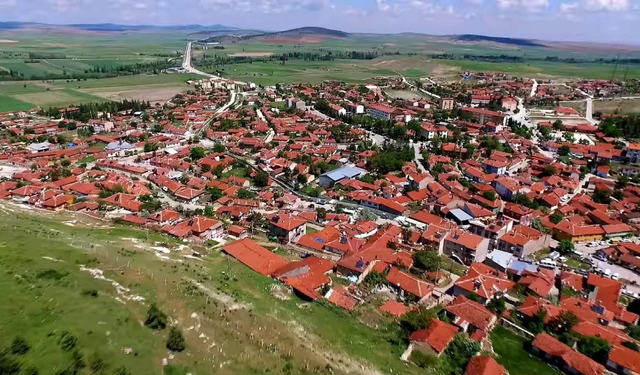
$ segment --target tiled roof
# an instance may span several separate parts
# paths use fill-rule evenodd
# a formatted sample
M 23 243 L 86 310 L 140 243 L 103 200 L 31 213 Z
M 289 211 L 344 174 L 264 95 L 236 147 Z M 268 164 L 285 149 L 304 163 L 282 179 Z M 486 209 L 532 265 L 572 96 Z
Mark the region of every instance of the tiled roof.
M 486 309 L 485 306 L 479 303 L 468 299 L 464 295 L 459 295 L 454 301 L 445 308 L 446 311 L 456 316 L 458 321 L 462 324 L 462 321 L 468 322 L 472 325 L 482 330 L 487 330 L 491 324 L 495 321 L 496 317 L 493 313 Z
M 394 300 L 390 300 L 380 307 L 380 311 L 393 315 L 397 317 L 401 317 L 408 312 L 414 309 Z
M 630 370 L 634 373 L 640 373 L 640 353 L 625 347 L 619 346 L 614 346 L 609 355 L 609 360 L 613 362 L 618 365 Z
M 406 292 L 416 296 L 422 298 L 432 293 L 435 287 L 427 282 L 407 273 L 401 271 L 394 267 L 392 267 L 389 272 L 386 278 L 389 283 L 400 288 Z
M 230 243 L 224 246 L 223 250 L 257 272 L 264 275 L 270 275 L 277 270 L 287 264 L 287 261 L 283 258 L 275 254 L 251 240 L 247 238 Z
M 482 263 L 474 262 L 468 270 L 466 274 L 456 281 L 455 285 L 467 291 L 476 293 L 483 298 L 490 298 L 498 292 L 501 292 L 505 290 L 510 290 L 514 287 L 515 283 L 509 280 L 505 274 L 490 267 Z
M 531 345 L 550 355 L 561 359 L 567 366 L 576 370 L 583 375 L 600 375 L 605 373 L 605 367 L 599 364 L 588 357 L 580 353 L 575 351 L 569 347 L 546 333 L 543 333 L 535 337 Z
M 505 367 L 501 366 L 493 357 L 487 356 L 476 356 L 471 359 L 466 368 L 465 375 L 506 375 L 507 373 Z
M 458 332 L 458 328 L 454 326 L 441 321 L 435 318 L 431 318 L 429 322 L 429 327 L 423 330 L 417 331 L 411 334 L 410 339 L 411 342 L 425 342 L 431 346 L 437 353 L 443 352 Z

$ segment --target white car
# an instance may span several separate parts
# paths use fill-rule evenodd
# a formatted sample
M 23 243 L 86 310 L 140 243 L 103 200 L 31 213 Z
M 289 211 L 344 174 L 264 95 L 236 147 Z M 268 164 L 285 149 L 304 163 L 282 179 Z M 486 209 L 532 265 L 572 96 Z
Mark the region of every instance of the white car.
M 611 277 L 612 280 L 619 280 L 619 275 L 618 273 L 614 273 Z
M 600 244 L 597 242 L 589 242 L 591 243 L 587 244 L 587 247 L 596 247 Z
M 598 244 L 601 246 L 608 246 L 609 244 L 609 242 L 607 241 L 602 241 Z
M 621 240 L 621 242 L 628 243 L 633 242 L 633 239 L 629 238 L 625 238 Z

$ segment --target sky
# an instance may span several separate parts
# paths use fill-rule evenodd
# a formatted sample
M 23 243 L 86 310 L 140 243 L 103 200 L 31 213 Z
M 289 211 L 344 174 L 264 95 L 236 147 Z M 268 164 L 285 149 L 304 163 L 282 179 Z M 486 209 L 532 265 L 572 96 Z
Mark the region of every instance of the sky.
M 305 26 L 319 26 L 351 32 L 385 33 L 414 32 L 440 35 L 455 34 L 473 34 L 564 41 L 585 41 L 640 45 L 640 0 L 0 0 L 0 21 L 22 21 L 60 24 L 79 23 L 101 23 L 175 25 L 196 24 L 208 25 L 219 24 L 243 28 L 275 31 Z

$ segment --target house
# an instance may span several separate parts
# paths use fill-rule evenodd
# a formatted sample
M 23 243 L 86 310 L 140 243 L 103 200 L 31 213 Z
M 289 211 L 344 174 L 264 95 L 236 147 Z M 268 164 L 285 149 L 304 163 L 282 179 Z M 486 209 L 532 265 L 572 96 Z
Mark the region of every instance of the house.
M 540 357 L 544 360 L 553 364 L 568 374 L 595 375 L 601 375 L 605 373 L 605 367 L 586 356 L 574 350 L 560 341 L 545 333 L 536 336 L 531 345 L 531 349 L 532 353 Z
M 472 358 L 469 362 L 465 371 L 465 375 L 508 375 L 508 374 L 504 366 L 500 365 L 492 356 L 476 356 Z
M 440 109 L 444 111 L 448 111 L 453 110 L 454 106 L 454 102 L 455 103 L 453 98 L 441 98 L 440 101 Z
M 509 279 L 506 274 L 481 263 L 474 262 L 464 275 L 455 282 L 454 287 L 453 294 L 457 296 L 473 293 L 477 294 L 482 303 L 486 303 L 491 299 L 499 296 L 513 289 L 515 283 Z
M 278 255 L 275 254 L 251 240 L 251 239 L 246 238 L 244 239 L 229 243 L 221 248 L 224 252 L 232 256 L 255 271 L 268 277 L 289 263 L 286 260 Z
M 519 183 L 515 179 L 503 176 L 499 176 L 494 182 L 494 186 L 497 192 L 503 200 L 511 201 L 514 195 L 515 195 L 520 191 L 520 187 Z
M 470 300 L 463 295 L 458 295 L 454 301 L 445 307 L 447 314 L 451 319 L 452 323 L 461 328 L 462 330 L 471 334 L 479 330 L 486 333 L 490 332 L 497 323 L 497 316 L 485 308 L 485 306 L 480 303 Z
M 247 237 L 248 233 L 247 229 L 241 226 L 237 225 L 231 225 L 227 230 L 229 235 L 233 236 L 239 239 L 243 239 Z
M 421 301 L 431 296 L 432 292 L 434 291 L 435 287 L 423 280 L 402 271 L 394 267 L 391 267 L 386 277 L 386 279 L 391 289 L 396 291 L 401 297 L 409 296 L 417 301 Z
M 207 240 L 222 237 L 224 229 L 222 222 L 202 216 L 195 216 L 176 225 L 168 225 L 163 227 L 162 231 L 178 238 L 185 238 L 191 236 L 195 236 L 202 240 Z
M 314 300 L 321 297 L 319 290 L 323 285 L 328 285 L 331 281 L 327 275 L 333 268 L 333 263 L 328 260 L 312 256 L 295 262 L 288 263 L 274 272 L 272 276 L 278 279 L 293 288 L 296 292 L 309 299 Z
M 605 232 L 601 225 L 579 225 L 567 220 L 563 220 L 554 227 L 554 237 L 559 241 L 566 239 L 570 240 L 575 243 L 582 242 L 599 241 L 603 239 Z
M 306 221 L 290 214 L 283 213 L 281 214 L 276 214 L 269 218 L 270 231 L 285 243 L 296 242 L 306 233 Z
M 483 238 L 477 235 L 460 230 L 453 230 L 445 236 L 443 250 L 445 255 L 457 258 L 462 264 L 470 265 L 474 262 L 482 262 L 485 258 L 488 252 L 489 243 L 489 239 Z
M 408 119 L 405 118 L 405 113 L 401 109 L 388 106 L 389 105 L 375 103 L 370 105 L 367 109 L 369 116 L 380 119 L 385 120 L 405 121 L 406 122 L 410 121 L 410 118 Z
M 620 375 L 635 375 L 640 374 L 640 353 L 623 346 L 614 346 L 610 351 L 608 359 L 605 366 L 610 370 Z
M 354 167 L 350 167 L 346 166 L 325 173 L 321 175 L 318 182 L 320 186 L 329 187 L 333 186 L 336 183 L 345 179 L 351 179 L 363 176 L 369 173 L 365 170 L 360 168 Z
M 481 108 L 466 107 L 462 109 L 462 116 L 475 120 L 480 124 L 483 125 L 490 123 L 496 124 L 500 126 L 506 126 L 507 115 L 497 112 Z
M 414 332 L 409 336 L 410 343 L 409 347 L 403 356 L 408 358 L 409 356 L 407 352 L 411 353 L 413 350 L 417 350 L 423 353 L 438 356 L 443 353 L 458 332 L 458 328 L 450 324 L 441 321 L 435 318 L 431 318 L 428 323 L 428 328 Z

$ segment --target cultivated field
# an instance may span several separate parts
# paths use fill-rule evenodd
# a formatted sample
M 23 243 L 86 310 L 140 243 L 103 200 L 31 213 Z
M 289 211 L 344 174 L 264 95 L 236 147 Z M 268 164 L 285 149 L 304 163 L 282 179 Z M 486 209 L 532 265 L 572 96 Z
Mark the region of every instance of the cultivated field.
M 602 100 L 594 100 L 594 111 L 600 111 L 605 113 L 609 113 L 626 114 L 640 113 L 640 98 L 633 99 L 624 99 Z
M 192 79 L 197 79 L 201 76 L 190 74 L 162 74 L 160 75 L 141 75 L 99 79 L 59 81 L 22 81 L 0 82 L 0 112 L 30 109 L 38 106 L 42 107 L 75 105 L 91 102 L 110 100 L 135 99 L 147 100 L 151 102 L 164 102 L 176 94 L 189 88 L 185 81 Z
M 16 359 L 25 367 L 35 366 L 43 373 L 57 373 L 71 365 L 74 351 L 80 353 L 87 367 L 98 358 L 105 365 L 108 375 L 124 365 L 131 374 L 166 374 L 247 374 L 268 372 L 274 374 L 374 374 L 390 373 L 417 374 L 423 371 L 398 359 L 404 347 L 390 343 L 396 331 L 386 329 L 395 325 L 381 324 L 377 330 L 358 322 L 359 311 L 352 315 L 330 305 L 303 302 L 276 282 L 223 255 L 217 249 L 185 246 L 166 236 L 119 226 L 92 218 L 65 213 L 33 212 L 31 208 L 0 201 L 0 261 L 5 271 L 0 274 L 3 302 L 0 306 L 0 348 L 7 347 L 18 334 L 25 338 L 31 347 L 27 354 Z M 148 307 L 154 301 L 169 317 L 169 324 L 178 326 L 185 334 L 187 350 L 172 355 L 164 348 L 168 330 L 153 331 L 142 324 Z M 194 250 L 205 255 L 200 259 L 189 258 Z M 75 339 L 71 349 L 65 344 L 69 335 Z

